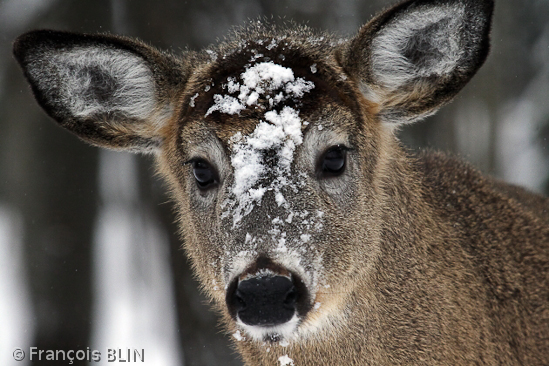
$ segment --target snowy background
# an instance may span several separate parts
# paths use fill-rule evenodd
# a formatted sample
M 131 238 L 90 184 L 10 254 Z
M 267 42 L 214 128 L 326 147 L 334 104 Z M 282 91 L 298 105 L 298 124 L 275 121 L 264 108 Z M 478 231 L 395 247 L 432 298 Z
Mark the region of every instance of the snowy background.
M 35 103 L 11 54 L 11 43 L 15 37 L 25 31 L 38 28 L 50 28 L 83 32 L 112 32 L 138 37 L 161 48 L 199 49 L 223 37 L 231 27 L 264 15 L 279 23 L 282 18 L 305 22 L 315 28 L 330 30 L 344 36 L 351 35 L 376 12 L 392 2 L 384 0 L 217 0 L 186 1 L 164 0 L 0 0 L 0 365 L 31 365 L 30 361 L 15 362 L 11 354 L 17 346 L 27 351 L 32 346 L 44 349 L 98 350 L 106 357 L 106 348 L 145 349 L 145 365 L 240 365 L 239 360 L 216 324 L 216 318 L 199 292 L 175 234 L 174 216 L 162 183 L 152 177 L 151 161 L 143 157 L 104 151 L 85 145 L 50 121 Z M 486 64 L 455 101 L 430 119 L 404 129 L 401 134 L 403 142 L 412 149 L 433 148 L 459 154 L 487 173 L 548 194 L 549 183 L 549 0 L 499 0 L 496 4 L 492 51 Z

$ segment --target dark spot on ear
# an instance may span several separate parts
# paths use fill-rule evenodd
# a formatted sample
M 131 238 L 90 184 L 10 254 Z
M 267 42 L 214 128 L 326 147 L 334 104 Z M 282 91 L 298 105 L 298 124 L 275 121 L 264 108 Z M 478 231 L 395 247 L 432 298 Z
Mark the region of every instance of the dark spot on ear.
M 436 23 L 431 24 L 419 30 L 417 30 L 407 43 L 403 52 L 404 57 L 421 69 L 428 69 L 434 66 L 444 58 L 444 54 L 440 49 L 441 46 L 447 44 L 449 36 L 448 31 L 444 30 L 448 28 L 450 21 L 449 17 L 441 20 Z
M 90 83 L 88 91 L 89 95 L 95 100 L 101 104 L 106 105 L 110 104 L 111 101 L 116 99 L 115 92 L 119 89 L 119 84 L 115 77 L 111 75 L 99 66 L 90 66 L 82 69 L 80 72 L 83 79 L 90 78 Z

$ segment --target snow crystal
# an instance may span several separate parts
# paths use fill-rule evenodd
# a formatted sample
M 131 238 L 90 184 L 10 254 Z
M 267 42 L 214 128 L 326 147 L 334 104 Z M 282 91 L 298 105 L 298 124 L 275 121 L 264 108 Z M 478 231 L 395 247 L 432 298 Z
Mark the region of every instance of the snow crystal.
M 286 202 L 286 201 L 284 197 L 281 192 L 276 192 L 275 195 L 275 200 L 278 206 L 280 206 Z
M 216 61 L 217 57 L 217 53 L 215 51 L 211 50 L 207 49 L 209 50 L 206 50 L 206 52 L 210 57 L 211 61 Z
M 252 51 L 254 54 L 254 56 L 251 57 L 250 62 L 253 62 L 259 59 L 264 57 L 264 55 L 260 53 L 255 54 L 258 51 L 256 50 L 252 50 Z
M 227 95 L 222 96 L 218 94 L 214 94 L 214 105 L 209 108 L 205 116 L 209 116 L 212 112 L 217 111 L 228 114 L 237 114 L 246 107 L 240 103 L 237 99 L 231 96 Z
M 191 107 L 195 107 L 195 100 L 199 95 L 199 93 L 195 93 L 197 94 L 193 95 L 193 97 L 191 97 L 189 104 Z
M 245 337 L 241 335 L 240 330 L 236 330 L 236 331 L 237 332 L 233 333 L 233 337 L 238 341 L 243 341 L 247 339 Z
M 283 237 L 279 239 L 277 248 L 276 249 L 277 252 L 281 252 L 285 253 L 288 252 L 288 248 L 286 246 L 286 241 L 285 237 Z M 285 233 L 283 233 L 284 235 L 282 236 L 285 236 Z
M 293 219 L 294 214 L 295 214 L 294 212 L 290 212 L 288 216 L 285 221 L 288 223 L 291 223 Z
M 317 71 L 317 64 L 315 63 L 312 65 L 311 65 L 310 69 L 312 73 L 316 73 Z
M 276 40 L 274 39 L 272 39 L 271 43 L 265 47 L 269 50 L 271 50 L 277 46 Z
M 317 310 L 321 307 L 321 303 L 319 302 L 315 302 L 313 309 L 316 310 Z
M 278 358 L 278 362 L 280 362 L 280 366 L 294 366 L 293 358 L 292 360 L 291 358 L 287 356 L 289 355 L 285 355 Z

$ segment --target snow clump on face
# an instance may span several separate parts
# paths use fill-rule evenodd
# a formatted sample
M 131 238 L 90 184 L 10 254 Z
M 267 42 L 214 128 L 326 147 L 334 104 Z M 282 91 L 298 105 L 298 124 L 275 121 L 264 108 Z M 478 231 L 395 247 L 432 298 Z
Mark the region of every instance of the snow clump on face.
M 278 358 L 278 362 L 280 363 L 280 366 L 294 366 L 294 360 L 287 356 L 289 355 L 285 355 Z
M 238 94 L 237 96 L 214 94 L 214 104 L 210 107 L 206 113 L 206 117 L 215 111 L 228 114 L 237 114 L 248 106 L 256 106 L 263 95 L 269 102 L 269 107 L 273 107 L 283 101 L 293 98 L 299 98 L 314 88 L 314 83 L 307 81 L 302 78 L 295 78 L 293 70 L 271 62 L 263 62 L 250 67 L 240 75 L 242 82 L 241 84 L 234 78 L 228 78 L 228 83 L 223 87 L 231 94 Z M 280 90 L 276 95 L 269 95 L 278 90 Z
M 288 173 L 293 159 L 293 153 L 296 146 L 302 143 L 301 121 L 297 111 L 289 107 L 284 107 L 281 112 L 271 111 L 265 113 L 265 118 L 268 122 L 260 121 L 252 134 L 244 138 L 239 134 L 235 135 L 232 140 L 234 144 L 232 148 L 233 152 L 231 159 L 231 163 L 235 170 L 235 183 L 233 189 L 233 193 L 238 197 L 257 190 L 251 189 L 267 169 L 263 162 L 263 156 L 262 152 L 274 148 L 279 150 L 279 173 Z
M 231 162 L 234 169 L 234 184 L 231 191 L 235 198 L 229 204 L 236 207 L 233 213 L 233 225 L 236 226 L 241 219 L 252 211 L 255 204 L 259 204 L 266 191 L 274 191 L 277 205 L 285 204 L 282 187 L 290 185 L 290 168 L 293 161 L 296 147 L 303 142 L 302 129 L 302 122 L 296 109 L 286 106 L 275 111 L 274 107 L 285 101 L 301 98 L 315 87 L 314 83 L 300 77 L 296 78 L 292 69 L 270 62 L 261 62 L 246 68 L 239 78 L 229 77 L 223 87 L 227 94 L 214 94 L 214 104 L 206 111 L 206 116 L 216 111 L 222 113 L 234 115 L 249 107 L 262 108 L 266 111 L 253 132 L 245 137 L 239 131 L 230 140 L 232 153 Z M 265 163 L 264 152 L 273 150 L 277 153 L 278 163 L 273 169 L 275 179 L 266 187 L 259 185 L 259 180 L 268 173 L 268 167 Z M 267 105 L 259 103 L 263 100 Z

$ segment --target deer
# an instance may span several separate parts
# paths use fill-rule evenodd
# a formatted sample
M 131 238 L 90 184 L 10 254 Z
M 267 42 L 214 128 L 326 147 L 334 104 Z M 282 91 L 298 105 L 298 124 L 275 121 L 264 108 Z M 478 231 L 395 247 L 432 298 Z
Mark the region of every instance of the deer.
M 493 0 L 405 0 L 377 14 L 352 37 L 346 40 L 299 25 L 276 26 L 259 20 L 237 30 L 229 38 L 203 51 L 187 50 L 178 55 L 156 49 L 136 39 L 108 34 L 81 34 L 41 29 L 21 35 L 14 43 L 14 53 L 39 105 L 59 124 L 94 146 L 153 155 L 159 173 L 165 178 L 176 206 L 183 244 L 198 279 L 246 365 L 549 365 L 549 198 L 482 174 L 469 164 L 442 152 L 410 152 L 398 141 L 397 132 L 402 126 L 424 119 L 452 100 L 488 58 Z

